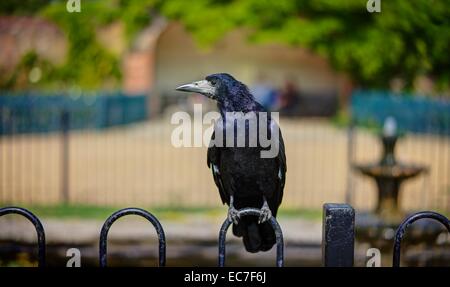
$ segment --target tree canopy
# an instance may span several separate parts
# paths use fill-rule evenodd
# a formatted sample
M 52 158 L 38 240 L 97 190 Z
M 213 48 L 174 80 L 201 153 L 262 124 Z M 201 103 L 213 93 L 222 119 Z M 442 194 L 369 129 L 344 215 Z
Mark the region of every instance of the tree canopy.
M 318 0 L 314 1 L 298 0 L 199 0 L 195 1 L 175 0 L 145 0 L 81 1 L 83 11 L 75 15 L 65 12 L 66 1 L 59 2 L 39 0 L 15 1 L 20 9 L 15 10 L 11 0 L 4 0 L 0 8 L 2 13 L 38 13 L 54 21 L 66 31 L 70 44 L 68 64 L 77 71 L 67 69 L 62 75 L 63 80 L 78 82 L 90 87 L 97 85 L 107 75 L 121 78 L 117 66 L 117 59 L 107 53 L 95 40 L 94 28 L 118 20 L 124 22 L 127 38 L 132 40 L 134 36 L 150 22 L 152 14 L 157 13 L 182 22 L 200 46 L 212 45 L 230 31 L 242 27 L 249 31 L 249 40 L 255 43 L 274 42 L 304 47 L 327 58 L 335 69 L 348 73 L 357 84 L 373 88 L 386 88 L 393 77 L 404 79 L 407 88 L 411 88 L 415 78 L 420 75 L 427 75 L 435 79 L 439 89 L 448 89 L 450 80 L 450 60 L 449 56 L 450 30 L 450 0 L 419 0 L 409 1 L 399 0 L 381 1 L 381 13 L 369 13 L 366 9 L 367 0 Z M 40 9 L 25 9 L 23 5 L 36 5 L 39 1 L 43 3 Z M 92 65 L 93 58 L 99 63 L 94 70 L 83 65 Z
M 441 1 L 419 0 L 409 1 L 397 0 L 381 1 L 381 13 L 369 13 L 366 8 L 367 1 L 357 0 L 347 0 L 343 1 L 329 0 L 308 1 L 304 0 L 277 0 L 213 1 L 209 0 L 191 1 L 168 0 L 162 7 L 164 14 L 171 18 L 179 19 L 193 34 L 200 44 L 212 44 L 227 32 L 237 27 L 248 27 L 251 31 L 249 39 L 255 42 L 281 42 L 296 46 L 303 46 L 327 58 L 336 69 L 347 72 L 359 84 L 370 87 L 385 88 L 393 77 L 399 77 L 405 80 L 407 87 L 411 87 L 416 76 L 425 74 L 433 77 L 442 88 L 447 88 L 450 80 L 450 59 L 448 50 L 450 42 L 450 0 Z

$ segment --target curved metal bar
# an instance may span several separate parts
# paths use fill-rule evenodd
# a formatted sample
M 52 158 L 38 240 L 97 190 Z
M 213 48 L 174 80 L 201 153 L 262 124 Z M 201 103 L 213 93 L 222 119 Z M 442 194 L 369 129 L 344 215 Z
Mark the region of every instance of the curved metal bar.
M 277 267 L 283 267 L 284 263 L 284 244 L 282 230 L 276 219 L 272 216 L 269 221 L 271 225 L 275 232 L 276 238 L 277 247 L 276 264 Z M 227 218 L 222 225 L 220 230 L 219 237 L 219 267 L 225 267 L 225 249 L 226 234 L 228 229 L 232 222 Z M 261 212 L 259 209 L 253 208 L 245 208 L 238 211 L 238 213 L 241 217 L 246 216 L 260 216 Z
M 16 214 L 21 215 L 28 219 L 34 226 L 37 234 L 38 248 L 38 267 L 44 267 L 45 265 L 46 246 L 45 243 L 45 232 L 43 226 L 38 217 L 28 210 L 24 208 L 19 207 L 15 207 L 11 206 L 13 207 L 8 207 L 0 208 L 0 217 L 4 215 L 11 214 Z
M 406 229 L 412 224 L 416 221 L 424 218 L 433 219 L 439 222 L 444 225 L 450 233 L 450 220 L 444 216 L 438 213 L 430 211 L 422 211 L 424 212 L 419 212 L 412 215 L 408 217 L 401 223 L 396 232 L 394 241 L 393 260 L 393 267 L 400 267 L 401 242 L 404 236 Z
M 113 213 L 105 222 L 102 227 L 100 235 L 99 250 L 99 261 L 100 267 L 107 267 L 107 238 L 109 230 L 112 224 L 118 219 L 124 216 L 132 214 L 137 215 L 143 217 L 149 221 L 153 225 L 156 230 L 158 236 L 159 244 L 159 266 L 161 267 L 165 266 L 166 262 L 166 245 L 165 234 L 161 224 L 157 218 L 153 215 L 147 211 L 139 208 L 124 208 Z

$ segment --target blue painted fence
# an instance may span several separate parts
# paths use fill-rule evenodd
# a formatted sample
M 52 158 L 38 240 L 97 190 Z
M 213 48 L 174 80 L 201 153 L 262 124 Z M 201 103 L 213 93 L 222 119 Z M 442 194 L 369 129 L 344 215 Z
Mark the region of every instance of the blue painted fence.
M 353 120 L 357 125 L 381 127 L 387 117 L 391 116 L 396 119 L 399 132 L 428 133 L 446 135 L 450 135 L 450 99 L 427 97 L 407 94 L 399 95 L 386 92 L 370 91 L 359 90 L 353 93 L 351 100 L 351 109 Z
M 61 130 L 63 116 L 64 112 L 69 119 L 69 129 L 100 129 L 120 125 L 124 125 L 145 120 L 148 114 L 147 96 L 141 95 L 137 95 L 129 96 L 122 93 L 101 93 L 79 94 L 57 94 L 47 95 L 32 93 L 6 93 L 4 92 L 0 94 L 0 134 L 31 133 L 43 133 Z

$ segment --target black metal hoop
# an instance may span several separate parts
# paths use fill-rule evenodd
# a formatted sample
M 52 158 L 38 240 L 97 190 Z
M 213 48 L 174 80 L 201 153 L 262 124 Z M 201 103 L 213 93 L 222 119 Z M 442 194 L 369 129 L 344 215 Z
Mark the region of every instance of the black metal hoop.
M 38 217 L 28 210 L 24 208 L 11 206 L 13 207 L 8 207 L 0 208 L 0 217 L 4 215 L 11 214 L 17 214 L 22 216 L 28 219 L 34 226 L 37 234 L 38 248 L 38 267 L 45 267 L 45 256 L 46 252 L 45 237 L 45 231 L 42 224 L 38 218 Z
M 419 212 L 412 215 L 408 217 L 401 223 L 396 232 L 394 241 L 393 260 L 393 267 L 400 267 L 401 243 L 407 228 L 416 221 L 422 219 L 426 218 L 433 219 L 439 222 L 444 225 L 450 233 L 450 223 L 449 219 L 442 215 L 438 213 L 430 211 L 422 211 L 424 212 Z
M 282 230 L 276 219 L 272 217 L 268 220 L 275 232 L 277 246 L 276 265 L 278 267 L 283 267 L 284 263 L 284 244 Z M 225 263 L 225 249 L 226 234 L 229 227 L 232 223 L 229 219 L 226 219 L 222 225 L 220 230 L 219 237 L 219 267 L 224 267 Z M 244 216 L 260 216 L 261 212 L 259 209 L 253 208 L 245 208 L 238 211 L 239 216 L 243 217 Z
M 99 261 L 100 267 L 107 267 L 107 238 L 109 230 L 112 224 L 118 219 L 122 217 L 130 214 L 137 215 L 143 217 L 149 221 L 153 225 L 156 230 L 158 236 L 159 244 L 159 266 L 161 267 L 165 266 L 166 262 L 166 245 L 165 234 L 161 224 L 157 218 L 152 214 L 145 210 L 138 208 L 124 208 L 113 213 L 105 222 L 101 230 L 100 236 L 99 249 Z

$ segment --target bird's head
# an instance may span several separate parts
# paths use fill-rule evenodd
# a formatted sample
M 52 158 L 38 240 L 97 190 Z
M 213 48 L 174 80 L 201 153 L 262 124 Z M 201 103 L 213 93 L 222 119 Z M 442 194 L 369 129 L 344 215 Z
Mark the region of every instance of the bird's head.
M 244 84 L 237 80 L 232 76 L 226 73 L 220 73 L 207 76 L 204 80 L 198 81 L 180 86 L 175 89 L 179 91 L 200 93 L 218 102 L 219 106 L 234 108 L 235 110 L 239 110 L 239 106 L 254 101 L 253 98 L 248 89 Z

